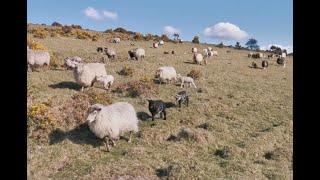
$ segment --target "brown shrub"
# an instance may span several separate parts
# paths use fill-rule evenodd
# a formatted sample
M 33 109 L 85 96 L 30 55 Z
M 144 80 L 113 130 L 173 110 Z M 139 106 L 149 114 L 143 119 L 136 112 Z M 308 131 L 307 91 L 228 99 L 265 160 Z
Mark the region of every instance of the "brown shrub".
M 147 34 L 144 38 L 144 40 L 149 41 L 153 39 L 152 35 L 151 34 Z
M 46 31 L 42 28 L 37 28 L 33 33 L 33 37 L 38 38 L 44 39 L 45 38 L 48 36 L 47 31 Z
M 27 47 L 28 45 L 30 49 L 37 50 L 47 50 L 47 48 L 45 47 L 40 43 L 34 40 L 32 37 L 28 36 L 27 39 Z
M 133 98 L 138 97 L 146 99 L 148 99 L 156 97 L 158 93 L 158 87 L 153 84 L 154 83 L 148 82 L 150 80 L 142 79 L 138 79 L 140 80 L 135 80 L 127 82 L 121 84 L 117 87 L 115 88 L 114 92 L 123 94 L 128 97 L 132 97 Z
M 194 69 L 190 71 L 187 75 L 189 77 L 191 77 L 196 80 L 197 79 L 198 79 L 203 76 L 202 75 L 202 74 L 200 70 L 196 70 Z
M 138 40 L 143 40 L 144 37 L 143 36 L 141 33 L 135 33 L 134 37 L 133 35 L 134 40 L 140 41 Z
M 118 73 L 119 75 L 128 76 L 132 77 L 135 71 L 132 67 L 130 67 L 126 66 L 122 68 Z
M 69 26 L 66 25 L 62 27 L 62 30 L 64 34 L 67 34 L 72 32 L 72 28 L 73 27 Z
M 76 34 L 76 38 L 79 39 L 92 39 L 91 34 L 85 31 L 81 31 L 77 30 Z
M 60 59 L 58 54 L 54 52 L 50 52 L 50 67 L 56 68 L 61 67 L 64 63 L 64 61 L 62 59 L 61 57 Z

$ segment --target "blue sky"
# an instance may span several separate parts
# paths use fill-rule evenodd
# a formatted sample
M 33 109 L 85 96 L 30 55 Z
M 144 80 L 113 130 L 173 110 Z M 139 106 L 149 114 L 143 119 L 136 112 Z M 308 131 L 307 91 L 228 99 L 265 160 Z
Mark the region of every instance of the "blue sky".
M 249 38 L 253 38 L 257 40 L 261 49 L 269 48 L 270 45 L 276 45 L 286 49 L 288 52 L 292 52 L 293 42 L 293 0 L 199 0 L 195 1 L 169 0 L 154 1 L 150 0 L 27 0 L 27 22 L 51 25 L 55 21 L 65 25 L 69 25 L 73 24 L 80 25 L 85 29 L 90 29 L 100 31 L 121 27 L 134 32 L 157 34 L 166 34 L 173 39 L 173 33 L 177 32 L 183 40 L 191 41 L 194 36 L 199 36 L 200 42 L 204 42 L 217 44 L 222 42 L 226 45 L 234 45 L 238 41 L 243 47 Z

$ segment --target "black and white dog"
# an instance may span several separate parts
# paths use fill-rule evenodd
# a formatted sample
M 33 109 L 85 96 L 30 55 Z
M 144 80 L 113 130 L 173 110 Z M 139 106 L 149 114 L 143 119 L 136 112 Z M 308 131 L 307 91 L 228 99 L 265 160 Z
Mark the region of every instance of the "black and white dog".
M 185 104 L 186 104 L 187 108 L 188 107 L 189 99 L 189 95 L 185 92 L 187 91 L 182 91 L 178 93 L 177 93 L 175 97 L 176 99 L 176 105 L 179 104 L 179 108 L 181 108 L 181 102 Z
M 160 118 L 162 118 L 164 116 L 163 120 L 166 120 L 166 118 L 165 103 L 161 100 L 148 100 L 149 104 L 149 110 L 152 115 L 152 121 L 154 121 L 155 114 L 156 115 L 160 113 Z

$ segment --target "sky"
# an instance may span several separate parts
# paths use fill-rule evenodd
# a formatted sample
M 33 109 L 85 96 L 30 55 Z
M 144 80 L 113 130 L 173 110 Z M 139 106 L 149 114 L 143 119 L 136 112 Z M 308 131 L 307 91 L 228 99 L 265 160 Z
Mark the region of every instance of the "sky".
M 257 40 L 257 44 L 264 50 L 269 49 L 272 44 L 288 51 L 288 53 L 293 52 L 293 0 L 201 0 L 193 1 L 173 0 L 163 0 L 159 1 L 147 0 L 27 0 L 27 23 L 41 24 L 43 23 L 50 25 L 54 22 L 58 22 L 64 25 L 79 25 L 84 29 L 89 29 L 99 31 L 103 31 L 120 27 L 130 31 L 146 34 L 148 33 L 161 36 L 163 34 L 167 34 L 173 40 L 173 33 L 178 33 L 183 41 L 192 41 L 194 36 L 198 36 L 201 43 L 217 44 L 221 42 L 225 45 L 235 45 L 237 41 L 243 47 L 250 37 Z

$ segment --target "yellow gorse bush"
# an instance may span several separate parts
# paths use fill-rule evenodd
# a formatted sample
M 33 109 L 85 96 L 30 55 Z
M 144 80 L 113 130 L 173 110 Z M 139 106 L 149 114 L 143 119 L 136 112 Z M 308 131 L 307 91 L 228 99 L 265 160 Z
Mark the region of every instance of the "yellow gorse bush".
M 30 49 L 37 50 L 47 50 L 47 48 L 43 45 L 40 43 L 34 40 L 32 37 L 28 36 L 27 37 L 27 47 L 28 45 Z

